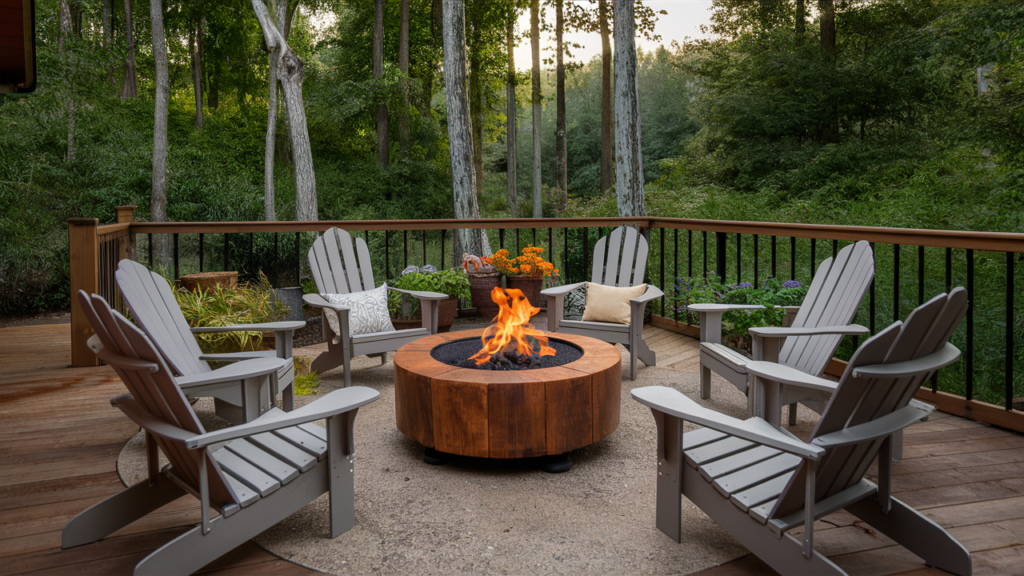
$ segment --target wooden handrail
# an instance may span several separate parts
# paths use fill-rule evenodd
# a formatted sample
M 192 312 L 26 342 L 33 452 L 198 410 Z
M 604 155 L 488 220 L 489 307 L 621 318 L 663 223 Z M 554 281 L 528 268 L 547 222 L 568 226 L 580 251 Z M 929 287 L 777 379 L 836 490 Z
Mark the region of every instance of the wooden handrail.
M 97 235 L 104 236 L 114 235 L 123 232 L 127 235 L 131 225 L 130 221 L 125 223 L 121 223 L 99 226 L 97 228 Z
M 132 233 L 289 233 L 311 231 L 324 231 L 331 227 L 339 227 L 348 230 L 443 230 L 474 228 L 499 228 L 512 229 L 606 227 L 631 224 L 646 228 L 683 229 L 687 230 L 850 241 L 865 240 L 878 243 L 978 250 L 983 251 L 1024 253 L 1024 234 L 1016 233 L 961 231 L 853 226 L 705 220 L 674 218 L 608 218 L 481 219 L 469 220 L 448 219 L 426 220 L 367 220 L 299 222 L 204 222 L 130 223 Z

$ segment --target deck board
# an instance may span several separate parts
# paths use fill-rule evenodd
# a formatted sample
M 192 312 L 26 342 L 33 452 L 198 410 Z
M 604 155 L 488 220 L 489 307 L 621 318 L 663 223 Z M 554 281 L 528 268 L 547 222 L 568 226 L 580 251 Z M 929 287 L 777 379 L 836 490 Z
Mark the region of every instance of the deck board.
M 61 527 L 74 513 L 122 489 L 114 466 L 122 446 L 139 430 L 108 403 L 125 389 L 109 368 L 68 368 L 70 330 L 68 324 L 0 329 L 0 337 L 12 344 L 0 353 L 0 416 L 5 424 L 5 440 L 0 447 L 0 574 L 129 574 L 139 560 L 198 521 L 198 504 L 185 498 L 168 505 L 98 543 L 64 551 L 59 549 Z M 1018 570 L 1024 556 L 1024 435 L 938 412 L 929 420 L 907 430 L 904 461 L 894 464 L 894 493 L 945 527 L 972 551 L 976 575 Z M 921 560 L 879 533 L 877 538 L 854 525 L 856 518 L 840 510 L 816 523 L 816 546 L 852 574 L 908 574 L 926 576 L 943 573 L 926 567 Z M 202 570 L 202 574 L 309 574 L 314 572 L 278 558 L 249 541 Z M 670 331 L 648 327 L 652 348 L 658 353 L 658 367 L 693 374 L 699 369 L 699 348 L 696 340 Z M 776 574 L 755 557 L 748 556 L 701 573 L 708 576 Z M 809 433 L 810 423 L 801 423 L 795 433 Z

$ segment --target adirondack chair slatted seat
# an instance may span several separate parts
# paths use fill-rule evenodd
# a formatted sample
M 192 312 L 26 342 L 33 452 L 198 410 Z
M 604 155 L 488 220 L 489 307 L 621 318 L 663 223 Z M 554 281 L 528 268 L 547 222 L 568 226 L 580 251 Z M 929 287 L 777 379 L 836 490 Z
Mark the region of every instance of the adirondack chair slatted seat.
M 547 289 L 541 292 L 547 299 L 548 327 L 551 332 L 561 332 L 592 337 L 606 342 L 623 344 L 630 351 L 630 378 L 635 381 L 638 357 L 646 366 L 656 366 L 656 356 L 643 339 L 643 318 L 647 303 L 661 297 L 664 293 L 658 288 L 650 284 L 644 294 L 630 301 L 630 324 L 622 324 L 564 319 L 564 297 L 570 292 L 585 285 L 585 281 Z M 592 283 L 608 286 L 626 287 L 643 285 L 648 253 L 648 241 L 633 228 L 624 226 L 614 230 L 609 236 L 603 237 L 595 244 L 592 268 Z
M 96 332 L 89 343 L 98 356 L 115 370 L 131 393 L 112 398 L 111 403 L 146 431 L 149 477 L 83 511 L 66 524 L 62 533 L 62 548 L 67 549 L 97 541 L 166 504 L 186 495 L 196 496 L 201 502 L 201 523 L 147 556 L 135 566 L 135 575 L 192 573 L 272 526 L 328 491 L 330 495 L 331 538 L 336 537 L 354 526 L 353 423 L 358 408 L 376 400 L 380 393 L 365 387 L 339 389 L 306 406 L 288 413 L 275 408 L 251 422 L 206 433 L 172 374 L 169 366 L 152 341 L 97 294 L 90 297 L 80 290 L 78 296 L 85 313 Z M 158 471 L 158 448 L 171 463 Z M 268 380 L 277 369 L 269 364 L 259 377 Z M 312 422 L 326 418 L 328 426 L 326 431 Z M 210 517 L 211 506 L 219 515 Z
M 323 310 L 323 337 L 328 343 L 328 349 L 313 361 L 311 369 L 321 373 L 339 366 L 344 366 L 344 386 L 351 386 L 350 362 L 352 357 L 361 355 L 378 356 L 385 362 L 387 352 L 397 350 L 406 343 L 437 333 L 438 301 L 449 298 L 446 294 L 431 292 L 402 290 L 387 286 L 389 290 L 419 299 L 422 315 L 422 327 L 410 329 L 354 335 L 350 333 L 349 314 L 354 312 L 344 306 L 333 304 L 326 299 L 326 294 L 348 294 L 376 288 L 369 252 L 365 240 L 351 236 L 347 231 L 332 227 L 316 240 L 308 253 L 310 268 L 319 293 L 303 295 L 305 303 Z
M 971 574 L 971 557 L 965 548 L 935 523 L 892 496 L 891 436 L 934 412 L 934 407 L 912 399 L 916 391 L 932 372 L 956 361 L 961 353 L 947 341 L 966 313 L 967 293 L 961 287 L 932 299 L 912 312 L 905 324 L 897 322 L 864 342 L 851 359 L 808 443 L 758 417 L 738 420 L 703 407 L 673 389 L 662 387 L 637 388 L 632 397 L 651 408 L 658 427 L 657 527 L 678 542 L 681 538 L 680 503 L 683 494 L 780 574 L 845 574 L 839 567 L 813 549 L 813 520 L 844 508 L 936 567 L 963 576 Z M 764 381 L 796 377 L 801 373 L 776 363 L 750 362 L 748 369 Z M 877 457 L 878 484 L 865 479 L 865 474 Z M 683 435 L 684 420 L 704 427 Z M 787 532 L 802 527 L 805 533 L 798 539 Z
M 777 362 L 813 376 L 821 376 L 845 335 L 858 336 L 867 334 L 868 329 L 851 323 L 874 277 L 874 264 L 870 243 L 861 241 L 844 247 L 834 258 L 825 259 L 819 266 L 801 306 L 785 308 L 792 320 L 788 328 L 751 328 L 753 360 Z M 724 345 L 721 338 L 722 316 L 727 311 L 764 309 L 758 305 L 712 304 L 692 304 L 688 309 L 699 313 L 701 336 L 700 354 L 701 372 L 701 399 L 709 399 L 711 392 L 711 371 L 718 373 L 748 396 L 748 414 L 756 415 L 758 398 L 750 392 L 750 379 L 747 366 L 752 360 Z M 795 403 L 799 401 L 820 413 L 829 397 L 805 389 L 803 394 L 789 402 L 790 425 L 796 423 Z M 775 423 L 774 416 L 768 419 Z
M 305 322 L 289 321 L 215 327 L 190 327 L 176 301 L 170 285 L 162 276 L 131 260 L 125 259 L 119 262 L 116 277 L 118 287 L 136 322 L 149 337 L 174 372 L 178 383 L 190 397 L 214 397 L 216 414 L 230 422 L 237 423 L 250 421 L 271 409 L 281 391 L 284 409 L 289 412 L 293 406 L 294 364 L 292 358 L 292 338 L 295 331 L 305 326 Z M 193 334 L 238 331 L 274 332 L 276 349 L 216 354 L 203 354 Z M 275 374 L 268 383 L 250 373 L 259 372 L 270 366 L 274 366 Z M 216 370 L 210 367 L 209 362 L 233 362 Z

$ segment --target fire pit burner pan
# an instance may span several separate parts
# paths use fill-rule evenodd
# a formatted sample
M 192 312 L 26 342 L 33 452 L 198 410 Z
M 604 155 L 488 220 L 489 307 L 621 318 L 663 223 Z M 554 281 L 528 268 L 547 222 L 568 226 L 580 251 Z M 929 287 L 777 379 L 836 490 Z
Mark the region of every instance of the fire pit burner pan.
M 430 352 L 432 358 L 447 365 L 480 370 L 527 370 L 560 366 L 579 360 L 583 355 L 583 350 L 574 344 L 557 338 L 549 338 L 548 345 L 556 349 L 556 354 L 552 356 L 543 356 L 530 359 L 514 358 L 506 358 L 499 364 L 490 361 L 480 365 L 470 358 L 482 349 L 483 345 L 482 340 L 478 337 L 461 339 L 443 343 L 433 348 Z

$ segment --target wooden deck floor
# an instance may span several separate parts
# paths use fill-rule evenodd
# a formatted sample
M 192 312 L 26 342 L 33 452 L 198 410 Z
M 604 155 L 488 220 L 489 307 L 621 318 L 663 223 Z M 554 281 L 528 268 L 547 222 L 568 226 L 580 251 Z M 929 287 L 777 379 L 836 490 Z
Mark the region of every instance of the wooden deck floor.
M 119 451 L 138 429 L 109 404 L 109 398 L 124 392 L 123 386 L 108 367 L 67 369 L 70 327 L 66 325 L 0 328 L 0 422 L 4 423 L 0 455 L 0 574 L 130 574 L 137 561 L 199 520 L 197 503 L 183 498 L 96 544 L 60 551 L 60 531 L 66 521 L 85 508 L 123 488 L 114 467 Z M 941 414 L 908 430 L 904 461 L 894 465 L 897 496 L 948 529 L 972 551 L 975 573 L 1021 573 L 1024 565 L 1024 435 Z M 815 546 L 852 574 L 940 573 L 925 568 L 921 560 L 881 536 L 877 537 L 853 523 L 853 518 L 839 512 L 816 523 Z M 249 542 L 209 566 L 202 572 L 214 574 L 313 574 L 308 570 L 274 556 Z M 697 346 L 692 339 L 648 326 L 648 341 L 658 354 L 659 366 L 688 371 L 697 369 Z M 705 572 L 716 575 L 774 574 L 752 555 Z

